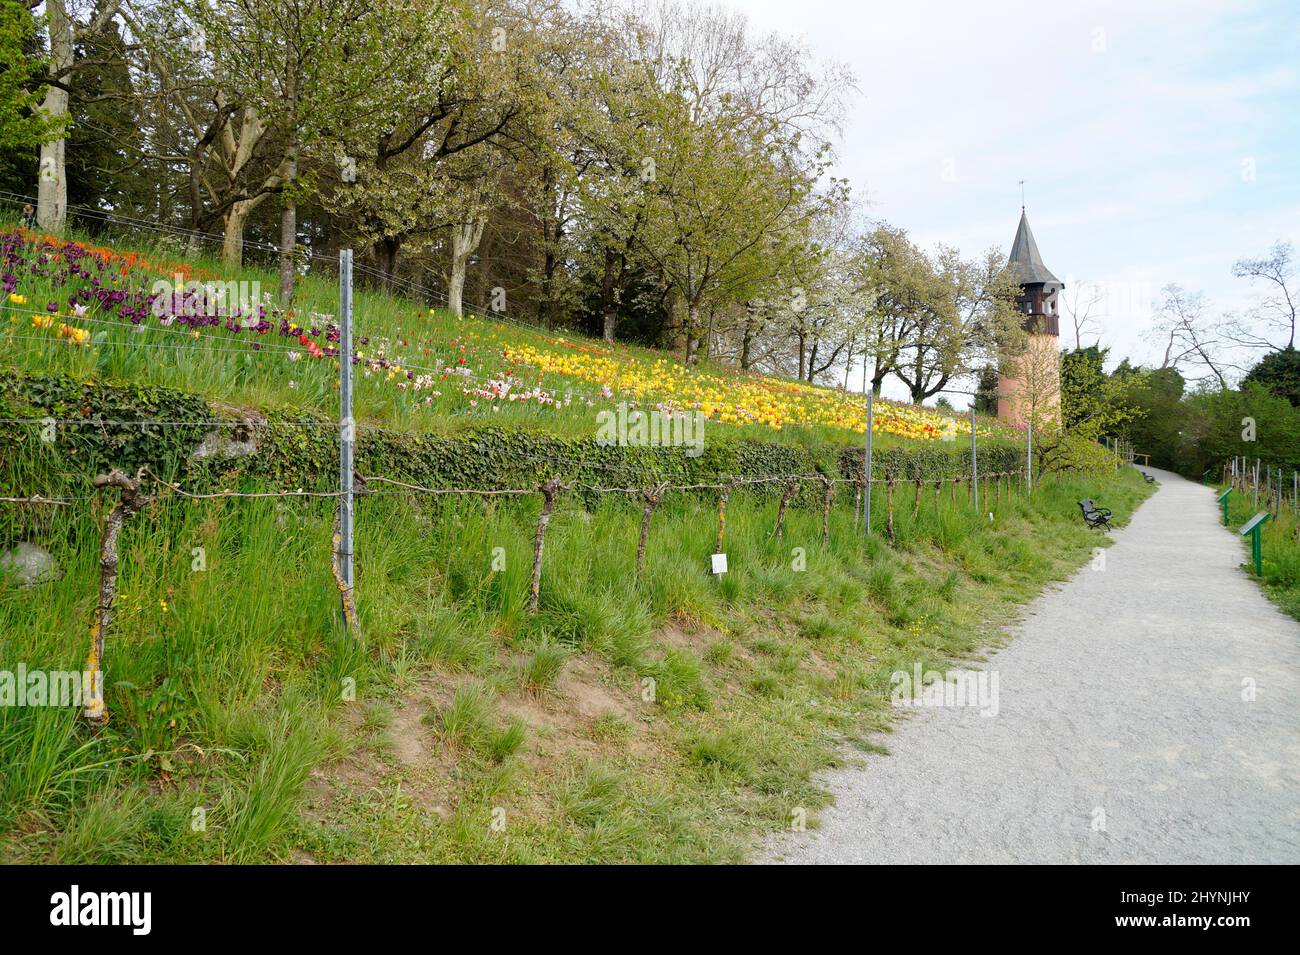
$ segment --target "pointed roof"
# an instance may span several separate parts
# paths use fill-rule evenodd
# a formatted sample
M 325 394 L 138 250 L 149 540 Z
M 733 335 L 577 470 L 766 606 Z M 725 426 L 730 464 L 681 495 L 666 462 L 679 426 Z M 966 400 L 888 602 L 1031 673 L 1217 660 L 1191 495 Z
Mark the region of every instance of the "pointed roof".
M 1044 265 L 1025 213 L 1023 209 L 1008 261 L 1008 266 L 1014 270 L 1021 284 L 1045 283 L 1064 287 L 1062 283 Z

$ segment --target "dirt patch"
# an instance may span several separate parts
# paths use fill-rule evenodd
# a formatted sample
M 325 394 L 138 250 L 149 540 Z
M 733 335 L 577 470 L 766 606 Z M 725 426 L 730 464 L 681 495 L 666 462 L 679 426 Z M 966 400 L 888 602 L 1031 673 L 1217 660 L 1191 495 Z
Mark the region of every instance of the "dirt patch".
M 613 686 L 613 677 L 609 668 L 586 656 L 572 659 L 557 682 L 556 693 L 571 702 L 578 715 L 585 719 L 594 720 L 612 714 L 631 721 L 638 719 L 643 704 L 628 690 Z
M 655 633 L 655 641 L 662 645 L 702 652 L 711 645 L 725 639 L 725 635 L 720 631 L 687 615 L 677 613 L 667 623 Z
M 424 762 L 429 757 L 432 732 L 430 728 L 422 719 L 428 710 L 420 704 L 405 701 L 403 705 L 396 710 L 387 732 L 391 741 L 393 754 L 402 766 L 414 766 Z
M 836 674 L 836 669 L 822 658 L 817 651 L 809 649 L 801 664 L 804 669 L 818 676 L 828 679 L 833 678 Z

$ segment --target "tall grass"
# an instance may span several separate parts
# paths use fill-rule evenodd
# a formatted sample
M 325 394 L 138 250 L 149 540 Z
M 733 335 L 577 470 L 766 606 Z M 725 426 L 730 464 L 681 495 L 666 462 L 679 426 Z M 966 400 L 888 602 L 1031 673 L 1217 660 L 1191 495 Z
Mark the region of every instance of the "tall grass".
M 474 677 L 432 721 L 439 736 L 481 768 L 466 776 L 461 813 L 478 812 L 475 785 L 497 800 L 514 785 L 509 757 L 528 744 L 522 725 L 492 716 L 494 696 L 512 685 L 545 695 L 574 653 L 604 659 L 635 697 L 648 678 L 666 732 L 680 736 L 681 767 L 658 766 L 670 775 L 697 767 L 692 785 L 654 795 L 648 781 L 610 808 L 612 833 L 592 824 L 610 798 L 602 776 L 584 776 L 553 798 L 569 822 L 545 829 L 546 850 L 561 858 L 727 857 L 718 835 L 751 815 L 775 825 L 788 810 L 771 792 L 748 809 L 734 787 L 788 787 L 828 753 L 813 724 L 789 723 L 819 693 L 832 705 L 817 717 L 848 731 L 851 712 L 879 709 L 882 675 L 922 655 L 933 660 L 969 653 L 988 635 L 982 620 L 998 602 L 1017 599 L 1080 561 L 1098 539 L 1078 523 L 1074 501 L 1088 495 L 1123 513 L 1142 493 L 1130 483 L 1075 480 L 1005 500 L 990 522 L 962 501 L 926 500 L 918 519 L 900 508 L 893 548 L 882 541 L 883 521 L 865 538 L 845 499 L 832 512 L 830 542 L 822 546 L 820 509 L 790 509 L 783 543 L 774 539 L 775 502 L 741 493 L 730 504 L 726 544 L 731 570 L 719 578 L 707 572 L 717 512 L 705 498 L 671 496 L 656 513 L 643 580 L 633 574 L 640 510 L 626 501 L 562 502 L 548 536 L 539 615 L 524 610 L 537 501 L 440 501 L 375 496 L 358 502 L 358 595 L 363 644 L 343 634 L 328 568 L 330 505 L 303 501 L 158 502 L 148 507 L 122 533 L 117 620 L 105 653 L 111 724 L 96 735 L 70 709 L 0 707 L 0 852 L 9 857 L 87 861 L 183 859 L 245 861 L 283 857 L 304 839 L 298 815 L 310 770 L 341 755 L 335 729 L 354 704 L 393 698 L 418 675 L 463 670 Z M 0 576 L 0 658 L 6 668 L 78 670 L 84 661 L 97 578 L 97 517 L 88 504 L 46 515 L 40 537 L 61 564 L 62 578 L 32 591 Z M 659 642 L 659 628 L 680 621 L 726 634 L 726 650 Z M 679 842 L 669 846 L 628 817 L 644 799 L 662 800 Z M 453 824 L 426 853 L 496 852 Z M 722 825 L 696 813 L 706 799 L 739 814 Z M 206 570 L 191 569 L 195 546 L 206 551 Z M 772 737 L 786 732 L 819 757 Z M 835 677 L 809 669 L 813 651 Z M 492 569 L 496 547 L 505 549 L 505 569 Z M 622 849 L 595 847 L 600 832 Z M 203 810 L 205 829 L 193 830 L 194 810 Z
M 1262 582 L 1266 591 L 1285 612 L 1300 619 L 1300 523 L 1289 500 L 1285 500 L 1278 513 L 1264 525 L 1262 536 Z M 1258 511 L 1268 509 L 1267 503 L 1258 508 L 1245 495 L 1235 494 L 1229 498 L 1229 527 L 1235 531 Z M 1249 540 L 1243 542 L 1245 565 L 1249 565 Z

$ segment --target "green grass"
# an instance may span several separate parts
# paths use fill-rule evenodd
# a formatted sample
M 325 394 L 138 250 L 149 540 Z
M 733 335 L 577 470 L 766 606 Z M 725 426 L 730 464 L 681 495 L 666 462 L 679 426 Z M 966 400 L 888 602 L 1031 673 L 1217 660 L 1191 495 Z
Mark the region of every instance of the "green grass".
M 330 568 L 331 503 L 306 499 L 187 502 L 172 496 L 149 506 L 123 530 L 115 622 L 106 644 L 108 726 L 92 732 L 72 707 L 0 707 L 0 860 L 81 862 L 727 862 L 741 860 L 757 837 L 825 804 L 813 776 L 890 722 L 889 677 L 894 670 L 965 660 L 999 636 L 1022 602 L 1087 560 L 1101 538 L 1081 526 L 1074 500 L 1092 496 L 1124 518 L 1149 490 L 1128 475 L 1045 481 L 1030 500 L 1017 490 L 975 516 L 966 502 L 926 494 L 916 517 L 906 487 L 898 492 L 893 543 L 884 540 L 884 493 L 876 492 L 870 538 L 855 526 L 852 496 L 841 486 L 823 546 L 820 508 L 790 507 L 782 543 L 774 539 L 775 501 L 740 490 L 731 497 L 726 535 L 730 572 L 717 578 L 707 572 L 718 515 L 709 495 L 672 494 L 656 509 L 643 576 L 634 573 L 641 508 L 617 495 L 590 502 L 562 496 L 546 540 L 540 613 L 527 612 L 536 498 L 462 499 L 370 495 L 357 502 L 358 639 L 342 630 Z M 334 416 L 336 374 L 329 362 L 288 361 L 281 350 L 251 351 L 222 337 L 97 325 L 94 345 L 71 346 L 12 310 L 0 328 L 0 365 L 171 386 L 223 403 Z M 0 575 L 0 662 L 33 670 L 80 670 L 97 591 L 100 505 L 85 500 L 67 508 L 0 508 L 0 541 L 34 540 L 54 553 L 63 575 L 33 592 Z M 660 352 L 566 339 L 544 331 L 440 314 L 400 298 L 363 288 L 357 293 L 357 334 L 409 366 L 464 363 L 483 377 L 506 370 L 503 348 L 526 346 L 587 359 L 598 355 L 653 378 Z M 519 423 L 565 435 L 592 435 L 596 406 L 501 402 L 474 407 L 451 377 L 434 406 L 379 373 L 357 378 L 357 414 L 370 424 L 448 432 L 486 423 Z M 54 492 L 68 483 L 35 448 L 6 455 L 9 477 Z M 829 426 L 748 427 L 755 436 L 805 445 L 860 442 L 851 431 Z M 295 304 L 299 323 L 336 309 L 335 279 L 309 272 Z M 27 276 L 20 290 L 37 312 L 74 288 Z M 578 379 L 550 372 L 537 380 L 561 393 Z M 274 274 L 251 267 L 238 276 L 274 288 Z M 183 258 L 181 247 L 141 250 L 156 260 Z M 193 548 L 204 548 L 207 569 L 193 569 Z M 905 441 L 881 434 L 878 448 Z M 220 277 L 217 262 L 195 263 Z
M 788 825 L 794 809 L 813 811 L 824 803 L 812 774 L 843 759 L 841 746 L 889 723 L 888 680 L 892 670 L 964 659 L 992 640 L 1020 602 L 1087 560 L 1101 537 L 1080 527 L 1074 500 L 1089 495 L 1125 516 L 1147 491 L 1128 478 L 1044 483 L 1034 496 L 1005 499 L 992 524 L 970 514 L 964 501 L 926 501 L 917 520 L 900 508 L 895 547 L 856 531 L 847 495 L 832 512 L 830 544 L 821 546 L 819 509 L 790 509 L 783 544 L 773 540 L 776 503 L 737 493 L 730 507 L 726 546 L 732 570 L 720 580 L 706 573 L 717 511 L 709 500 L 676 495 L 655 513 L 644 581 L 633 574 L 640 511 L 633 503 L 562 501 L 548 534 L 540 615 L 524 610 L 536 501 L 442 502 L 365 498 L 358 506 L 358 595 L 364 644 L 341 632 L 327 561 L 331 520 L 326 503 L 271 501 L 153 504 L 123 531 L 118 619 L 107 646 L 109 726 L 93 734 L 71 709 L 0 707 L 0 857 L 10 861 L 268 861 L 312 857 L 322 861 L 736 861 L 759 833 Z M 43 536 L 64 568 L 63 578 L 32 593 L 0 577 L 0 657 L 35 668 L 78 669 L 85 654 L 96 581 L 96 525 L 87 506 L 47 514 Z M 560 672 L 581 660 L 585 675 L 557 688 Z M 191 547 L 206 547 L 207 570 L 191 571 Z M 495 546 L 506 548 L 506 570 L 491 570 Z M 805 548 L 806 570 L 793 570 L 792 548 Z M 418 755 L 402 760 L 398 744 L 418 744 Z M 586 711 L 567 692 L 595 698 Z
M 1287 613 L 1300 620 L 1300 526 L 1290 500 L 1285 497 L 1279 513 L 1265 524 L 1262 535 L 1262 568 L 1261 583 L 1265 592 Z M 1229 527 L 1235 531 L 1259 511 L 1268 509 L 1266 502 L 1257 507 L 1249 496 L 1234 492 L 1229 499 Z M 1243 567 L 1253 575 L 1254 571 L 1250 559 L 1249 539 L 1243 539 Z

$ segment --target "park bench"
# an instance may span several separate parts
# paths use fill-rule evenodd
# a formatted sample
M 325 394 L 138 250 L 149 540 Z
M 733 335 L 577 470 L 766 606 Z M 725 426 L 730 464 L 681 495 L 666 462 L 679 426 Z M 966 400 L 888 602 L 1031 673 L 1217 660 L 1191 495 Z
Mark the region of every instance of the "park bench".
M 1084 520 L 1089 527 L 1096 528 L 1109 529 L 1112 511 L 1106 508 L 1097 508 L 1091 499 L 1084 499 L 1077 502 L 1080 507 Z
M 1156 483 L 1154 478 L 1150 473 L 1142 472 L 1143 480 L 1148 484 L 1152 484 Z

